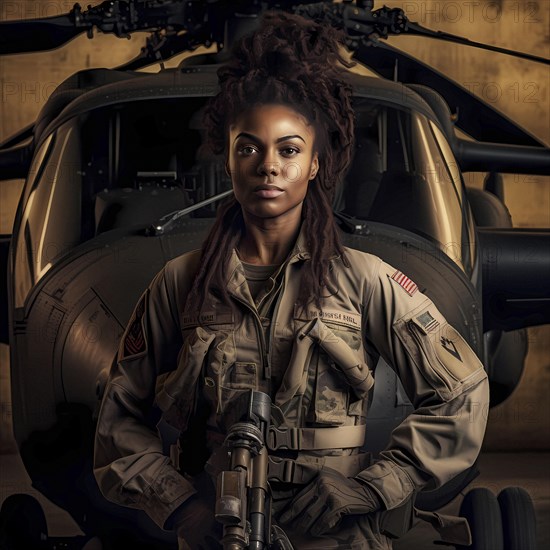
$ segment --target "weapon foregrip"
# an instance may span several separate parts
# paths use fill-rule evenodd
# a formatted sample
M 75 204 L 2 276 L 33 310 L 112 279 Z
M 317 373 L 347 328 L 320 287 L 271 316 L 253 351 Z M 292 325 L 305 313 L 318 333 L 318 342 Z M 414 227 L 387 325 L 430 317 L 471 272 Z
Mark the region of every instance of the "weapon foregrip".
M 237 525 L 241 523 L 244 515 L 243 504 L 246 504 L 246 472 L 242 470 L 236 470 L 232 471 L 223 471 L 219 473 L 217 481 L 217 495 L 215 511 L 215 519 L 224 525 Z
M 224 550 L 237 550 L 241 549 L 264 550 L 273 547 L 271 543 L 271 513 L 268 477 L 268 453 L 265 443 L 265 436 L 269 427 L 271 407 L 270 396 L 261 392 L 251 391 L 235 403 L 236 410 L 234 416 L 236 420 L 229 430 L 225 441 L 230 457 L 230 470 L 219 473 L 217 481 L 217 496 L 215 512 L 216 519 L 225 526 L 222 542 Z M 273 548 L 292 548 L 278 544 Z
M 266 527 L 269 511 L 266 506 L 268 498 L 268 485 L 267 480 L 268 458 L 267 450 L 264 446 L 258 455 L 252 460 L 252 480 L 251 485 L 248 515 L 251 527 L 249 548 L 252 550 L 262 550 L 268 546 L 268 541 L 266 541 Z

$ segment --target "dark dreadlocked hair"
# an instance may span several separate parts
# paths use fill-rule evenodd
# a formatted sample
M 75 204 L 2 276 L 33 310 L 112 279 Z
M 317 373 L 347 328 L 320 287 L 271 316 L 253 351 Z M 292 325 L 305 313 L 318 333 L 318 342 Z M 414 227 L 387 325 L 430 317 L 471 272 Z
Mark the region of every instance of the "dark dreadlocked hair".
M 315 148 L 319 157 L 319 169 L 314 180 L 310 182 L 303 206 L 302 217 L 311 260 L 306 262 L 298 302 L 304 307 L 313 299 L 320 310 L 322 287 L 330 288 L 329 274 L 331 256 L 339 255 L 346 266 L 350 266 L 341 243 L 331 206 L 336 188 L 345 174 L 351 158 L 353 147 L 354 118 L 351 101 L 351 87 L 343 79 L 339 64 L 350 66 L 338 53 L 344 37 L 339 30 L 294 15 L 278 12 L 270 12 L 263 16 L 259 29 L 239 42 L 233 52 L 232 59 L 217 71 L 221 91 L 206 105 L 205 122 L 210 148 L 217 154 L 226 152 L 229 127 L 240 114 L 252 107 L 267 104 L 283 104 L 302 114 L 315 130 Z M 213 284 L 220 290 L 222 301 L 231 304 L 226 288 L 227 271 L 232 250 L 238 243 L 245 229 L 241 205 L 232 197 L 218 208 L 217 219 L 202 247 L 200 265 L 185 307 L 200 312 L 208 288 Z

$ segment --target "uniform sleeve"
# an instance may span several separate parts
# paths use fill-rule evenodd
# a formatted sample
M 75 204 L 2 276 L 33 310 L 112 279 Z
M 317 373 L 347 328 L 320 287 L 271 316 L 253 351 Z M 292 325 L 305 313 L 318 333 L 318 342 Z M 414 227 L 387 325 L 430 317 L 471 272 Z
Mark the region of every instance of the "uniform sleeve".
M 415 410 L 393 431 L 387 448 L 381 452 L 379 460 L 357 476 L 376 490 L 388 510 L 399 506 L 414 492 L 423 488 L 434 489 L 444 484 L 473 464 L 478 455 L 485 431 L 489 396 L 487 375 L 479 359 L 455 329 L 449 325 L 430 299 L 421 293 L 414 282 L 397 270 L 381 261 L 377 275 L 372 280 L 366 302 L 366 339 L 396 371 Z
M 178 298 L 174 290 L 173 277 L 168 277 L 166 267 L 155 278 L 139 300 L 121 341 L 116 364 L 112 368 L 102 401 L 96 432 L 94 455 L 94 473 L 101 492 L 109 500 L 122 505 L 144 510 L 162 529 L 169 515 L 195 492 L 192 486 L 172 465 L 162 451 L 162 443 L 151 414 L 157 374 L 174 369 L 182 342 L 178 315 L 175 309 Z

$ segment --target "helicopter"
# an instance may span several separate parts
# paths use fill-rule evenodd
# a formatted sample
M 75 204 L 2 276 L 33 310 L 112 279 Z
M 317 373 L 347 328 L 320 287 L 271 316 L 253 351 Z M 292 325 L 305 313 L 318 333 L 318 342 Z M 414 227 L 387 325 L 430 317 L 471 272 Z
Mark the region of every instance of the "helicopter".
M 1 249 L 8 291 L 1 296 L 2 341 L 10 344 L 14 434 L 26 469 L 35 488 L 71 515 L 86 536 L 62 543 L 79 549 L 97 535 L 107 549 L 130 543 L 137 548 L 175 548 L 174 534 L 159 530 L 143 513 L 108 503 L 100 493 L 92 473 L 94 429 L 102 394 L 125 327 L 141 293 L 167 260 L 200 247 L 215 218 L 217 205 L 233 191 L 222 160 L 205 150 L 201 111 L 217 89 L 216 70 L 229 54 L 230 45 L 253 28 L 266 8 L 283 9 L 345 29 L 352 57 L 379 76 L 364 76 L 351 71 L 346 76 L 353 88 L 356 119 L 356 153 L 333 207 L 345 245 L 378 255 L 411 277 L 478 354 L 489 373 L 492 406 L 504 402 L 519 383 L 527 351 L 525 328 L 550 323 L 550 231 L 513 229 L 502 196 L 501 173 L 550 174 L 550 150 L 546 145 L 492 107 L 440 73 L 385 42 L 389 35 L 410 34 L 465 43 L 523 57 L 533 62 L 549 63 L 545 59 L 475 43 L 410 22 L 401 9 L 374 8 L 372 0 L 337 3 L 151 0 L 112 0 L 83 11 L 77 3 L 67 15 L 37 20 L 0 23 L 0 55 L 58 48 L 82 32 L 92 36 L 94 28 L 122 37 L 137 31 L 153 31 L 138 57 L 115 69 L 88 69 L 71 76 L 55 90 L 33 124 L 0 144 L 0 180 L 26 177 L 11 236 Z M 525 549 L 533 548 L 533 514 L 521 492 L 511 490 L 498 499 L 488 491 L 468 493 L 461 509 L 470 522 L 474 538 L 472 548 L 498 549 L 506 524 L 516 525 Z M 375 370 L 376 383 L 368 420 L 370 429 L 364 447 L 374 453 L 382 451 L 392 429 L 413 409 L 392 368 L 381 360 Z M 47 536 L 40 513 L 29 499 L 8 497 L 1 508 L 0 525 L 13 548 L 53 548 L 61 542 Z M 439 490 L 418 494 L 416 507 L 436 511 L 457 496 L 478 475 L 475 465 Z M 139 69 L 181 53 L 216 44 L 218 53 L 189 56 L 176 68 L 147 74 Z M 36 531 L 12 534 L 7 523 L 24 514 L 35 519 Z M 463 172 L 488 172 L 484 190 L 466 189 Z M 510 501 L 522 501 L 525 525 L 510 521 Z M 162 422 L 159 426 L 167 452 L 177 434 Z M 516 250 L 524 248 L 531 254 L 528 272 L 516 261 Z

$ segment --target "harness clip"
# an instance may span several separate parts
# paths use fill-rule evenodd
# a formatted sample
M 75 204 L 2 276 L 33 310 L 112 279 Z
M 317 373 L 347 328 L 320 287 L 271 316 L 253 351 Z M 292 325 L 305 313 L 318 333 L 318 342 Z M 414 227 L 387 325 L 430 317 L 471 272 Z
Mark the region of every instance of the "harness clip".
M 301 430 L 296 428 L 277 428 L 270 425 L 267 436 L 267 446 L 269 450 L 287 449 L 288 450 L 301 450 Z

